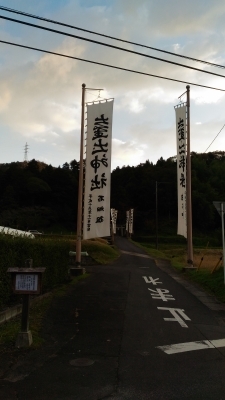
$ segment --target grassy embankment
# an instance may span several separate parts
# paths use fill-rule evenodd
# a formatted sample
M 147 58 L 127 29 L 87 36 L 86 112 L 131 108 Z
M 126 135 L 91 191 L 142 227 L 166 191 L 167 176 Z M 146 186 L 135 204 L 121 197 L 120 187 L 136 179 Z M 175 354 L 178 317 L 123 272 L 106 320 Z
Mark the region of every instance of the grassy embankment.
M 187 249 L 186 244 L 178 244 L 174 241 L 169 244 L 165 243 L 160 243 L 159 250 L 156 250 L 155 243 L 149 242 L 147 237 L 143 240 L 134 242 L 145 248 L 146 251 L 153 257 L 167 259 L 176 270 L 182 272 L 184 276 L 188 279 L 199 284 L 200 286 L 204 288 L 206 292 L 213 295 L 222 302 L 225 302 L 224 271 L 222 265 L 222 248 L 209 248 L 209 242 L 205 247 L 198 245 L 200 247 L 194 246 L 194 265 L 197 269 L 193 271 L 183 272 L 182 271 L 183 267 L 187 266 Z
M 29 329 L 31 330 L 33 339 L 32 348 L 40 346 L 43 342 L 40 332 L 42 325 L 43 320 L 54 298 L 59 297 L 65 296 L 69 287 L 76 285 L 79 281 L 88 277 L 88 274 L 85 274 L 78 277 L 73 278 L 69 283 L 59 286 L 55 289 L 48 293 L 46 297 L 45 296 L 33 304 L 31 306 L 29 314 Z M 10 349 L 15 346 L 15 341 L 18 333 L 19 333 L 21 325 L 21 315 L 19 315 L 12 319 L 7 322 L 0 325 L 0 354 Z
M 9 300 L 7 293 L 10 287 L 10 278 L 6 272 L 8 267 L 15 266 L 20 267 L 24 265 L 23 261 L 27 258 L 34 258 L 34 266 L 45 266 L 46 268 L 44 283 L 44 291 L 49 293 L 47 296 L 33 304 L 30 311 L 29 318 L 30 329 L 32 333 L 33 339 L 32 347 L 38 346 L 42 343 L 42 339 L 39 335 L 43 320 L 52 302 L 55 297 L 64 296 L 72 285 L 76 285 L 81 279 L 86 279 L 89 275 L 85 274 L 72 280 L 68 279 L 68 272 L 69 250 L 76 251 L 76 240 L 70 236 L 60 236 L 56 237 L 44 236 L 34 240 L 8 237 L 0 237 L 0 250 L 1 255 L 0 272 L 1 283 L 0 287 L 3 301 L 4 298 Z M 98 240 L 87 240 L 82 242 L 82 251 L 86 251 L 92 258 L 96 264 L 107 264 L 118 257 L 118 252 L 113 246 L 109 246 L 105 240 L 100 239 Z M 20 330 L 21 320 L 21 315 L 7 322 L 0 325 L 0 353 L 8 350 L 14 346 L 16 336 Z M 3 292 L 3 285 L 8 287 Z M 53 285 L 51 285 L 51 275 L 53 278 Z M 62 252 L 67 253 L 62 255 Z M 20 300 L 18 295 L 18 302 Z

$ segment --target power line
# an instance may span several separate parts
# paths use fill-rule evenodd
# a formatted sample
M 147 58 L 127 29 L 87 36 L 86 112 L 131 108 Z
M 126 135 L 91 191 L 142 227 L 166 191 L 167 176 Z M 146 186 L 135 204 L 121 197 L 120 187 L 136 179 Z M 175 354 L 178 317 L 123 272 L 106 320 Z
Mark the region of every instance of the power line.
M 225 123 L 223 126 L 216 136 L 207 148 L 204 153 L 206 153 L 206 151 L 210 148 L 208 147 L 212 147 L 211 146 L 216 139 L 219 135 L 225 126 Z
M 167 60 L 157 57 L 152 56 L 142 53 L 123 48 L 105 43 L 75 35 L 60 31 L 50 28 L 45 27 L 35 24 L 33 24 L 23 21 L 12 18 L 7 17 L 0 15 L 0 18 L 21 24 L 40 29 L 70 37 L 71 37 L 82 40 L 92 43 L 108 47 L 114 49 L 122 51 L 152 59 L 160 61 L 174 65 L 204 73 L 211 75 L 212 75 L 225 78 L 225 76 L 193 67 L 182 64 Z
M 225 66 L 218 64 L 212 63 L 207 61 L 194 58 L 171 52 L 153 47 L 145 45 L 139 43 L 126 40 L 112 36 L 89 30 L 72 25 L 64 23 L 58 21 L 45 18 L 32 14 L 24 12 L 10 8 L 2 6 L 0 6 L 0 9 L 6 11 L 13 13 L 18 14 L 32 18 L 51 23 L 78 30 L 96 35 L 110 39 L 137 46 L 156 51 L 160 52 L 174 56 L 179 57 L 193 61 L 198 62 L 215 67 L 221 68 L 225 68 Z
M 42 49 L 34 47 L 19 44 L 11 42 L 0 40 L 0 43 L 11 45 L 18 47 L 37 51 L 53 55 L 55 55 L 71 59 L 73 59 L 89 63 L 99 65 L 124 71 L 138 74 L 157 78 L 176 82 L 180 83 L 184 83 L 190 85 L 206 88 L 225 92 L 225 89 L 216 88 L 204 85 L 202 85 L 185 81 L 175 79 L 156 75 L 134 70 L 129 69 L 112 65 L 98 62 L 71 56 L 60 53 L 49 51 Z

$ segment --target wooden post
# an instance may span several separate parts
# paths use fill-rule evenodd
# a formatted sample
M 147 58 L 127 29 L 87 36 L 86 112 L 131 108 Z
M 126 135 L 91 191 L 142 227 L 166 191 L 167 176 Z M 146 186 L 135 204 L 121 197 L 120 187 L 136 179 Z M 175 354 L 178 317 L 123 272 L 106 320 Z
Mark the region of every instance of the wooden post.
M 29 317 L 30 299 L 30 295 L 28 294 L 23 294 L 22 297 L 23 301 L 22 302 L 22 306 L 21 325 L 21 332 L 27 333 L 29 330 Z M 25 262 L 25 268 L 32 268 L 33 266 L 33 259 L 26 259 Z
M 85 104 L 85 91 L 86 85 L 82 83 L 82 99 L 81 120 L 81 128 L 80 149 L 80 164 L 79 177 L 78 198 L 77 220 L 77 229 L 76 250 L 76 263 L 79 268 L 81 265 L 81 251 L 82 229 L 82 225 L 83 203 L 83 159 L 84 137 L 84 126 Z
M 155 204 L 156 212 L 155 222 L 156 224 L 156 248 L 158 251 L 158 185 L 156 180 L 156 206 Z
M 187 262 L 191 268 L 192 266 L 193 268 L 193 253 L 192 232 L 192 210 L 191 189 L 191 165 L 190 144 L 190 85 L 186 86 L 187 92 L 187 167 L 186 194 L 187 198 L 186 201 L 187 223 Z
M 22 310 L 21 321 L 21 332 L 26 333 L 29 331 L 29 317 L 30 299 L 30 295 L 28 294 L 23 294 Z

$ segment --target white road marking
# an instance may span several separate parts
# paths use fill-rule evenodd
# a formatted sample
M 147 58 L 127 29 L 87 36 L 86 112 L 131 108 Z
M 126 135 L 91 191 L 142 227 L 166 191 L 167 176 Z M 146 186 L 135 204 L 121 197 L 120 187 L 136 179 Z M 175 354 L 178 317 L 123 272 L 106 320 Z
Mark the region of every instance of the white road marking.
M 132 252 L 125 251 L 121 250 L 121 253 L 132 255 L 141 257 L 146 258 L 152 258 L 149 256 L 144 254 Z
M 225 339 L 219 339 L 215 340 L 211 340 L 211 341 L 207 340 L 191 342 L 181 343 L 169 345 L 161 346 L 160 346 L 155 347 L 161 350 L 167 354 L 172 354 L 185 352 L 205 349 L 225 347 Z
M 184 309 L 172 308 L 160 307 L 156 307 L 161 310 L 166 310 L 170 312 L 173 316 L 175 318 L 164 318 L 165 321 L 169 321 L 178 322 L 182 327 L 183 328 L 188 328 L 188 326 L 183 320 L 183 319 L 187 321 L 191 321 L 191 319 L 184 313 Z
M 169 292 L 169 290 L 165 289 L 159 289 L 159 288 L 155 290 L 148 288 L 148 289 L 151 293 L 152 298 L 154 299 L 158 299 L 163 301 L 166 302 L 170 300 L 175 300 L 172 295 L 168 294 Z
M 155 278 L 155 279 L 149 276 L 150 277 L 144 276 L 143 277 L 144 279 L 147 284 L 149 284 L 147 283 L 155 285 L 161 284 L 163 283 L 159 281 L 159 278 Z

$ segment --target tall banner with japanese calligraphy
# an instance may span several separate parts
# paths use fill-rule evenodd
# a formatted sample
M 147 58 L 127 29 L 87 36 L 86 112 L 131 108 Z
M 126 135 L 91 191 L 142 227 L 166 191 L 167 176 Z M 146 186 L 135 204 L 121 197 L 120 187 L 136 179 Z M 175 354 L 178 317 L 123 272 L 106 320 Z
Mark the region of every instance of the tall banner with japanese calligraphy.
M 128 234 L 129 230 L 129 211 L 126 211 L 126 231 Z
M 177 175 L 178 209 L 178 219 L 177 234 L 181 235 L 187 238 L 187 227 L 186 204 L 186 178 L 187 158 L 186 151 L 187 143 L 186 120 L 186 108 L 187 110 L 186 104 L 175 107 L 176 119 L 176 126 L 177 148 Z
M 129 233 L 132 234 L 133 232 L 133 211 L 135 210 L 131 209 L 129 211 Z
M 86 149 L 86 164 L 85 173 L 84 196 L 83 238 L 86 239 L 98 237 L 110 236 L 110 197 L 111 175 L 111 153 L 112 131 L 113 99 L 111 99 L 106 101 L 97 103 L 87 104 L 87 126 Z
M 116 227 L 117 215 L 118 211 L 114 209 L 111 209 L 111 215 L 112 231 L 115 235 L 116 233 Z

